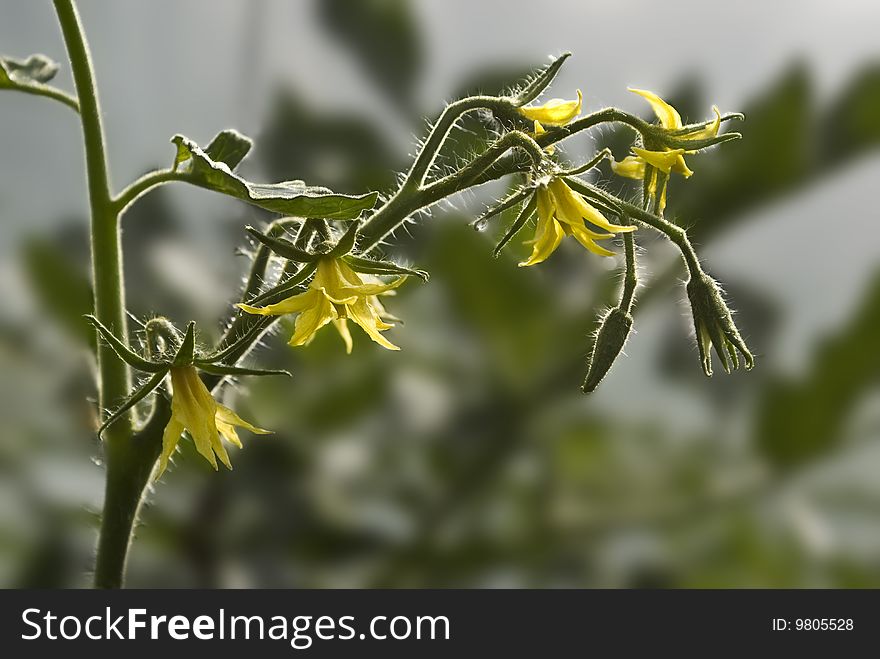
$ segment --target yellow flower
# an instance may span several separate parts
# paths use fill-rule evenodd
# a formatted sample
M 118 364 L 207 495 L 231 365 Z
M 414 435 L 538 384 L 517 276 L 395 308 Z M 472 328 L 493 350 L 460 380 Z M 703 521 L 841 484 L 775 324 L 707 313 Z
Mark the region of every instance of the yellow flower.
M 653 92 L 632 88 L 628 89 L 648 101 L 655 113 L 662 127 L 671 131 L 678 131 L 684 128 L 680 115 L 676 109 Z M 707 139 L 717 136 L 720 127 L 721 117 L 717 106 L 712 107 L 715 117 L 714 121 L 704 128 L 683 134 L 679 138 L 685 140 L 700 140 Z
M 536 192 L 538 217 L 534 240 L 529 241 L 533 246 L 532 255 L 519 266 L 530 266 L 543 262 L 554 252 L 565 235 L 572 235 L 589 251 L 604 256 L 612 256 L 613 252 L 598 245 L 596 241 L 610 239 L 616 233 L 634 231 L 636 226 L 623 226 L 611 224 L 602 214 L 579 194 L 570 188 L 563 180 L 557 178 L 550 181 L 548 185 L 539 187 Z M 606 233 L 600 233 L 587 228 L 585 221 L 597 227 L 604 229 Z
M 220 436 L 240 448 L 242 446 L 235 427 L 242 427 L 256 434 L 268 434 L 272 431 L 259 428 L 243 420 L 232 410 L 216 402 L 192 365 L 170 368 L 172 387 L 172 415 L 165 429 L 163 437 L 163 445 L 157 479 L 165 471 L 170 457 L 174 451 L 184 430 L 188 431 L 193 440 L 197 451 L 217 470 L 217 456 L 227 468 L 232 469 L 229 458 Z
M 612 170 L 618 175 L 640 180 L 645 176 L 646 164 L 653 165 L 649 187 L 650 195 L 656 195 L 658 186 L 658 171 L 667 174 L 674 171 L 688 179 L 693 173 L 682 156 L 696 152 L 679 148 L 656 151 L 633 147 L 632 150 L 635 155 L 628 156 L 621 162 L 611 161 Z M 629 91 L 637 94 L 649 102 L 662 127 L 670 131 L 680 131 L 684 129 L 680 114 L 676 109 L 656 94 L 650 91 L 630 88 Z M 721 117 L 717 107 L 713 106 L 715 118 L 712 123 L 702 128 L 676 136 L 679 140 L 694 141 L 708 139 L 717 136 L 720 127 Z M 659 206 L 661 213 L 666 204 L 666 186 L 664 182 L 660 191 L 661 197 Z
M 537 121 L 546 126 L 562 126 L 567 124 L 580 114 L 582 106 L 582 93 L 577 89 L 577 100 L 567 101 L 563 99 L 552 99 L 542 106 L 526 107 L 522 107 L 518 109 L 519 113 L 527 119 L 531 121 Z
M 244 304 L 237 305 L 247 313 L 263 315 L 281 315 L 298 312 L 293 335 L 288 343 L 293 346 L 305 345 L 311 340 L 319 329 L 332 321 L 345 343 L 347 352 L 351 353 L 352 341 L 347 322 L 349 318 L 362 328 L 372 340 L 390 350 L 400 350 L 380 333 L 394 326 L 382 320 L 389 317 L 376 296 L 387 293 L 404 282 L 403 276 L 388 284 L 376 283 L 366 283 L 341 258 L 325 257 L 319 260 L 316 273 L 307 291 L 265 307 L 256 307 Z

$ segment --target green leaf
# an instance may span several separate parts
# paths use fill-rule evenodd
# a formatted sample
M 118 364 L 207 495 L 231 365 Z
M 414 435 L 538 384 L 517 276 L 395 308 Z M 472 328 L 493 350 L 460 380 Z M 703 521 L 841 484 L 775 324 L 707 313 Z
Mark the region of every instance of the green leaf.
M 880 144 L 880 65 L 874 64 L 859 72 L 835 101 L 823 114 L 821 125 L 820 162 L 825 164 L 843 161 Z
M 223 130 L 214 138 L 205 150 L 206 155 L 215 162 L 221 162 L 233 169 L 244 159 L 250 150 L 253 144 L 251 139 L 234 130 Z
M 343 259 L 351 268 L 357 272 L 376 275 L 407 276 L 416 276 L 427 282 L 430 274 L 425 271 L 407 268 L 389 261 L 379 261 L 353 255 L 347 255 Z
M 249 182 L 235 174 L 225 162 L 218 162 L 213 159 L 193 141 L 181 135 L 176 135 L 171 140 L 178 147 L 173 167 L 180 173 L 180 180 L 217 192 L 231 196 L 264 209 L 284 215 L 344 220 L 356 218 L 362 211 L 374 207 L 378 197 L 376 192 L 360 195 L 347 195 L 334 193 L 326 188 L 310 187 L 298 180 L 272 184 L 258 184 Z M 231 145 L 231 138 L 224 138 L 223 147 Z M 217 145 L 216 150 L 226 157 L 231 157 Z
M 519 107 L 524 105 L 538 98 L 541 94 L 551 83 L 564 63 L 571 54 L 570 52 L 565 52 L 540 71 L 519 91 L 511 97 L 513 104 Z
M 877 329 L 880 325 L 880 272 L 870 286 L 861 307 L 849 323 L 819 349 L 805 377 L 799 380 L 781 380 L 771 384 L 758 398 L 760 402 L 756 436 L 759 449 L 778 467 L 791 467 L 819 458 L 839 445 L 845 438 L 844 428 L 850 414 L 880 379 L 880 353 L 877 349 Z
M 366 71 L 396 104 L 408 110 L 412 110 L 414 84 L 423 66 L 423 55 L 422 42 L 412 4 L 406 0 L 391 0 L 352 2 L 348 0 L 321 0 L 317 5 L 320 18 L 330 33 L 339 38 L 349 48 Z
M 51 80 L 56 75 L 59 68 L 58 64 L 42 54 L 35 54 L 22 61 L 8 57 L 0 57 L 0 88 L 12 88 L 37 84 L 44 84 Z
M 95 333 L 82 321 L 82 317 L 93 309 L 93 295 L 91 285 L 84 271 L 66 251 L 50 241 L 33 239 L 27 243 L 23 252 L 24 267 L 34 292 L 45 312 L 53 317 L 70 335 L 79 339 L 94 352 L 96 347 Z
M 58 64 L 44 55 L 36 54 L 22 60 L 0 56 L 0 89 L 10 89 L 33 95 L 48 97 L 58 101 L 79 112 L 79 105 L 76 98 L 57 88 L 46 84 L 54 77 L 58 70 Z

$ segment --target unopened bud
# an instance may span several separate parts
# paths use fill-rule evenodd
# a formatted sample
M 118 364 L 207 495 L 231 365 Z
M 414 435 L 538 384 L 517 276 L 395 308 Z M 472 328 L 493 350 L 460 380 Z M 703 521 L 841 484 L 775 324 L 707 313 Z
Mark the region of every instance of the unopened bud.
M 588 371 L 582 389 L 586 393 L 591 393 L 603 379 L 622 350 L 632 329 L 633 321 L 631 314 L 617 307 L 608 312 L 602 321 L 596 336 L 592 353 L 588 361 Z

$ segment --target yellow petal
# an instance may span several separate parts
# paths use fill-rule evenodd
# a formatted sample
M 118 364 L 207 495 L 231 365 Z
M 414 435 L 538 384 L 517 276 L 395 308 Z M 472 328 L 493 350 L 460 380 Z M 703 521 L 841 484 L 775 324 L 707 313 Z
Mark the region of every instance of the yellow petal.
M 678 149 L 663 151 L 652 151 L 633 146 L 632 151 L 648 163 L 667 174 L 671 171 L 675 171 L 681 174 L 685 177 L 690 177 L 693 173 L 687 166 L 683 157 L 684 149 Z
M 241 427 L 255 434 L 273 434 L 273 431 L 258 427 L 246 421 L 229 408 L 221 404 L 217 404 L 216 420 L 227 425 Z
M 341 296 L 371 296 L 385 293 L 398 287 L 405 281 L 406 277 L 400 277 L 387 284 L 380 283 L 364 283 L 360 276 L 345 263 L 338 259 L 338 271 L 345 282 L 340 284 L 338 289 L 335 293 Z
M 629 88 L 629 91 L 637 94 L 648 101 L 660 122 L 663 127 L 670 130 L 676 130 L 682 128 L 682 121 L 680 116 L 676 109 L 661 98 L 655 93 L 645 90 Z
M 171 377 L 173 390 L 172 401 L 172 414 L 188 431 L 199 453 L 217 470 L 217 464 L 214 453 L 215 444 L 219 443 L 217 437 L 217 429 L 215 421 L 216 403 L 193 366 L 171 368 Z M 219 455 L 223 460 L 225 451 Z M 229 462 L 227 456 L 225 462 Z
M 611 165 L 612 171 L 619 176 L 640 180 L 644 178 L 645 172 L 645 161 L 635 156 L 630 155 L 619 162 L 612 160 Z
M 537 197 L 538 213 L 539 217 L 533 242 L 533 251 L 528 259 L 518 264 L 521 267 L 525 267 L 535 265 L 544 261 L 557 249 L 564 235 L 562 227 L 554 218 L 555 209 L 552 196 L 545 188 L 538 188 Z
M 352 338 L 348 327 L 346 318 L 340 318 L 333 321 L 335 327 L 342 338 L 345 345 L 347 354 L 351 354 L 353 346 Z
M 270 434 L 272 432 L 255 426 L 245 421 L 230 409 L 222 405 L 218 404 L 215 419 L 219 434 L 228 441 L 239 448 L 243 446 L 236 430 L 236 426 L 243 427 L 252 432 L 258 434 Z
M 350 294 L 346 295 L 345 293 L 350 292 L 337 286 L 334 292 L 336 294 L 331 294 L 325 289 L 321 287 L 320 291 L 324 296 L 327 299 L 331 302 L 337 305 L 344 305 L 354 303 L 357 299 L 357 294 Z
M 163 435 L 163 443 L 162 452 L 160 456 L 159 467 L 154 479 L 157 479 L 163 474 L 167 467 L 170 457 L 176 448 L 184 428 L 183 424 L 172 415 L 172 416 L 165 428 Z
M 540 106 L 519 108 L 518 112 L 528 120 L 536 121 L 548 126 L 563 126 L 571 121 L 580 114 L 582 106 L 582 93 L 577 89 L 577 100 L 567 101 L 563 99 L 552 99 L 543 105 Z
M 389 350 L 400 350 L 400 348 L 387 340 L 380 332 L 378 315 L 365 298 L 360 298 L 357 303 L 348 307 L 349 317 L 364 330 L 369 337 L 375 342 Z
M 294 333 L 289 342 L 290 345 L 295 346 L 303 345 L 312 338 L 317 331 L 326 324 L 338 317 L 335 307 L 325 295 L 320 294 L 316 304 L 302 311 L 296 318 Z
M 571 225 L 570 228 L 571 235 L 587 249 L 595 254 L 603 256 L 613 256 L 614 252 L 598 245 L 585 227 L 580 227 L 575 225 Z M 611 237 L 609 233 L 606 237 Z
M 225 423 L 218 419 L 216 419 L 216 424 L 220 435 L 229 442 L 240 449 L 243 448 L 241 441 L 234 426 L 230 424 Z
M 547 132 L 541 123 L 537 119 L 534 122 L 534 128 L 533 137 L 537 139 L 541 135 Z M 555 154 L 555 146 L 551 144 L 544 148 L 545 152 L 551 155 Z
M 247 313 L 262 315 L 282 315 L 290 313 L 298 313 L 309 307 L 317 304 L 317 297 L 321 295 L 320 290 L 310 289 L 306 291 L 288 298 L 278 303 L 262 307 L 257 307 L 245 304 L 237 304 L 236 306 Z
M 635 230 L 636 226 L 628 225 L 624 226 L 612 224 L 602 215 L 600 211 L 587 202 L 582 196 L 574 191 L 561 179 L 556 179 L 551 182 L 549 187 L 554 199 L 559 219 L 581 228 L 584 220 L 610 233 L 630 232 Z

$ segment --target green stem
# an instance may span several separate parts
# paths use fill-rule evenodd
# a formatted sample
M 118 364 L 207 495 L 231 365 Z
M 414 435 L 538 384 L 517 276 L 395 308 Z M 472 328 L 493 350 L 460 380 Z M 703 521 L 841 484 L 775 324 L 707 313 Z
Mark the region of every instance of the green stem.
M 629 233 L 623 233 L 625 258 L 625 270 L 623 282 L 623 287 L 619 307 L 625 312 L 630 313 L 633 305 L 635 289 L 638 284 L 635 251 L 635 245 L 633 235 L 630 231 Z
M 116 212 L 121 214 L 126 209 L 137 199 L 153 188 L 164 183 L 172 181 L 179 180 L 180 174 L 170 169 L 151 171 L 135 181 L 117 195 L 113 202 Z
M 446 107 L 431 130 L 427 139 L 406 176 L 402 189 L 418 189 L 422 187 L 429 171 L 436 159 L 442 146 L 457 120 L 463 115 L 469 112 L 480 109 L 496 109 L 507 110 L 509 103 L 496 97 L 486 96 L 474 96 L 455 101 Z
M 427 185 L 414 188 L 405 183 L 392 198 L 375 213 L 362 228 L 359 237 L 359 246 L 362 252 L 366 252 L 378 245 L 382 240 L 402 224 L 414 211 L 426 209 L 439 201 L 472 187 L 484 171 L 510 149 L 518 147 L 526 152 L 534 165 L 538 165 L 544 156 L 537 142 L 524 133 L 516 131 L 505 134 L 495 142 L 476 158 L 456 172 Z
M 63 91 L 49 85 L 39 84 L 21 84 L 11 88 L 23 93 L 49 98 L 58 101 L 77 112 L 81 111 L 80 110 L 79 104 L 76 98 Z
M 127 331 L 118 209 L 112 200 L 100 107 L 90 54 L 78 13 L 72 0 L 55 0 L 54 4 L 70 61 L 73 78 L 79 102 L 85 152 L 91 220 L 90 224 L 92 271 L 96 317 L 126 343 Z M 95 586 L 109 588 L 121 586 L 132 527 L 152 462 L 148 466 L 133 445 L 133 415 L 129 412 L 104 433 L 104 452 L 107 471 L 104 508 L 96 558 Z M 102 413 L 118 405 L 129 394 L 131 382 L 129 369 L 105 343 L 98 342 L 98 375 L 99 407 Z

